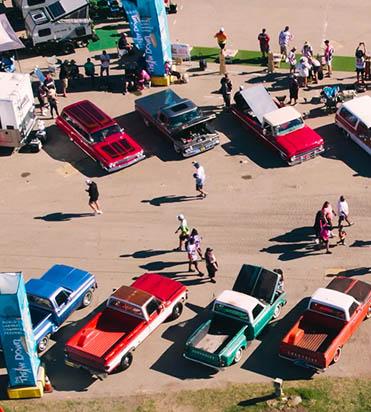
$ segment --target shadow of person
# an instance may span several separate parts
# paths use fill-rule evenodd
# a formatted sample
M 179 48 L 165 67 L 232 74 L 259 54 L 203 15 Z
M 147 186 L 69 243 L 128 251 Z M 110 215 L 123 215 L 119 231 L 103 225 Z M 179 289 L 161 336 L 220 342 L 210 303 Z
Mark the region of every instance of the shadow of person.
M 329 273 L 325 276 L 330 277 L 342 276 L 346 277 L 361 276 L 371 273 L 371 267 L 358 267 L 360 268 L 349 269 L 335 273 Z
M 166 203 L 173 203 L 189 201 L 194 200 L 200 200 L 203 198 L 198 195 L 190 196 L 180 195 L 182 196 L 168 195 L 167 196 L 163 196 L 154 198 L 150 200 L 142 200 L 141 203 L 148 203 L 154 206 L 161 206 L 161 204 Z
M 188 264 L 188 261 L 182 262 L 169 262 L 159 261 L 155 261 L 142 265 L 139 266 L 139 267 L 146 270 L 150 272 L 152 271 L 157 272 L 155 271 L 160 271 L 164 269 L 179 265 L 184 265 Z
M 137 251 L 131 254 L 124 254 L 120 255 L 121 258 L 125 258 L 130 257 L 137 259 L 142 259 L 156 256 L 164 254 L 171 252 L 173 252 L 173 250 L 158 250 L 149 249 L 145 250 Z
M 364 247 L 371 246 L 371 241 L 356 240 L 350 245 L 348 246 L 350 247 Z
M 89 217 L 94 216 L 94 213 L 68 213 L 56 212 L 44 216 L 40 216 L 34 217 L 34 219 L 45 220 L 43 221 L 52 222 L 56 222 L 69 221 L 72 219 L 76 218 Z
M 272 393 L 271 394 L 246 400 L 239 402 L 238 405 L 239 406 L 243 407 L 248 406 L 252 406 L 257 404 L 258 403 L 265 402 L 272 399 L 276 398 L 276 394 Z

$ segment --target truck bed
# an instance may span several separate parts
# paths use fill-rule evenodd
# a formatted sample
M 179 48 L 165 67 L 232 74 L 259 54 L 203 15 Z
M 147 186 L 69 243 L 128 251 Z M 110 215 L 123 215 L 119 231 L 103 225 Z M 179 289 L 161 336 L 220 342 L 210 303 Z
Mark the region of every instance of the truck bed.
M 101 358 L 115 346 L 118 342 L 126 337 L 129 337 L 131 333 L 142 325 L 145 321 L 108 308 L 97 315 L 82 329 L 66 343 L 67 352 L 70 347 L 72 349 L 71 353 L 75 353 L 81 356 L 83 353 L 97 358 Z

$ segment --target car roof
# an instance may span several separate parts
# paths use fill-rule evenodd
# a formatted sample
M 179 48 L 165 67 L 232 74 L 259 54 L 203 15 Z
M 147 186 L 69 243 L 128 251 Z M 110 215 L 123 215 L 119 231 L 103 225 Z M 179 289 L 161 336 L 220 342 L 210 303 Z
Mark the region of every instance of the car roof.
M 222 303 L 236 307 L 248 312 L 250 316 L 252 311 L 258 303 L 265 307 L 265 305 L 257 299 L 251 296 L 238 292 L 230 290 L 224 290 L 216 299 L 216 301 Z
M 140 307 L 144 306 L 153 296 L 149 293 L 145 291 L 131 287 L 127 286 L 121 286 L 118 290 L 113 293 L 111 297 L 128 302 L 129 302 Z
M 369 129 L 371 126 L 371 98 L 368 94 L 360 97 L 357 97 L 345 103 L 343 103 L 341 107 L 344 107 L 359 118 Z
M 83 126 L 88 133 L 92 133 L 98 130 L 100 130 L 109 126 L 117 124 L 113 119 L 93 103 L 88 100 L 84 100 L 68 106 L 63 109 L 63 112 L 75 119 Z
M 312 294 L 311 300 L 316 302 L 330 305 L 335 308 L 343 310 L 347 312 L 349 308 L 355 301 L 354 297 L 332 289 L 324 288 L 319 288 Z
M 280 108 L 273 111 L 264 115 L 264 119 L 273 126 L 278 126 L 284 123 L 289 122 L 302 116 L 301 115 L 301 114 L 291 106 L 286 106 L 281 108 Z

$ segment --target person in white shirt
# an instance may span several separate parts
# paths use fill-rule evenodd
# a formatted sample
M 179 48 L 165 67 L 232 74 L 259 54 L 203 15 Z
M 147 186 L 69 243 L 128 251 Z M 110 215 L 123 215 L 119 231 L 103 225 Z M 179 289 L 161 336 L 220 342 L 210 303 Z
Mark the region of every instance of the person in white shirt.
M 206 179 L 205 171 L 203 167 L 197 162 L 193 162 L 194 165 L 196 169 L 196 173 L 193 174 L 194 179 L 195 177 L 196 183 L 196 191 L 200 192 L 200 193 L 199 197 L 206 198 L 206 197 L 208 193 L 204 191 L 203 187 Z
M 297 62 L 296 57 L 295 51 L 296 53 L 296 49 L 294 46 L 290 51 L 287 58 L 288 62 L 290 65 L 290 74 L 294 74 L 296 70 L 296 66 Z
M 282 56 L 283 60 L 286 60 L 288 56 L 288 43 L 293 39 L 293 35 L 289 32 L 289 28 L 290 27 L 286 26 L 285 29 L 280 32 L 279 37 L 280 52 Z
M 338 220 L 338 226 L 340 227 L 342 224 L 344 220 L 348 223 L 348 226 L 350 226 L 354 224 L 354 223 L 349 220 L 349 208 L 348 204 L 343 195 L 341 195 L 338 201 L 338 215 L 339 219 Z
M 200 277 L 204 275 L 199 269 L 197 259 L 198 261 L 197 252 L 197 248 L 194 241 L 194 238 L 190 237 L 187 243 L 186 249 L 188 254 L 189 264 L 189 272 L 193 272 L 196 271 L 192 269 L 192 266 L 194 266 Z
M 106 73 L 106 75 L 109 76 L 109 71 L 110 57 L 104 49 L 101 55 L 100 54 L 101 68 L 100 74 L 102 77 L 105 71 Z
M 300 81 L 300 85 L 304 86 L 306 88 L 308 87 L 307 83 L 307 79 L 309 75 L 309 71 L 311 67 L 311 66 L 308 62 L 307 58 L 303 56 L 302 58 L 301 56 L 298 66 L 297 65 Z

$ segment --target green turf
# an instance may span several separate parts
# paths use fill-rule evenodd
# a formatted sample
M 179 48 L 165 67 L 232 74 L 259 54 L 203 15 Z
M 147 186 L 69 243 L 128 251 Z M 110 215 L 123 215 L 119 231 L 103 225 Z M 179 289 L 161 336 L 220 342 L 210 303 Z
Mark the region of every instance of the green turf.
M 242 64 L 252 66 L 266 66 L 266 62 L 264 62 L 259 51 L 253 51 L 239 50 L 236 55 L 231 61 L 235 64 Z M 210 62 L 216 62 L 219 54 L 220 48 L 200 47 L 193 47 L 191 53 L 192 60 L 196 60 L 205 59 Z M 355 58 L 347 56 L 334 56 L 333 61 L 333 70 L 338 71 L 351 72 L 355 71 Z M 281 68 L 285 69 L 289 69 L 289 65 L 285 62 L 281 62 Z M 300 54 L 299 54 L 296 57 L 298 62 L 301 56 Z
M 106 29 L 102 28 L 104 29 L 97 29 L 96 32 L 97 36 L 98 34 L 99 39 L 97 42 L 89 41 L 88 50 L 91 52 L 95 51 L 108 49 L 115 48 L 117 47 L 117 43 L 119 36 L 117 30 Z

